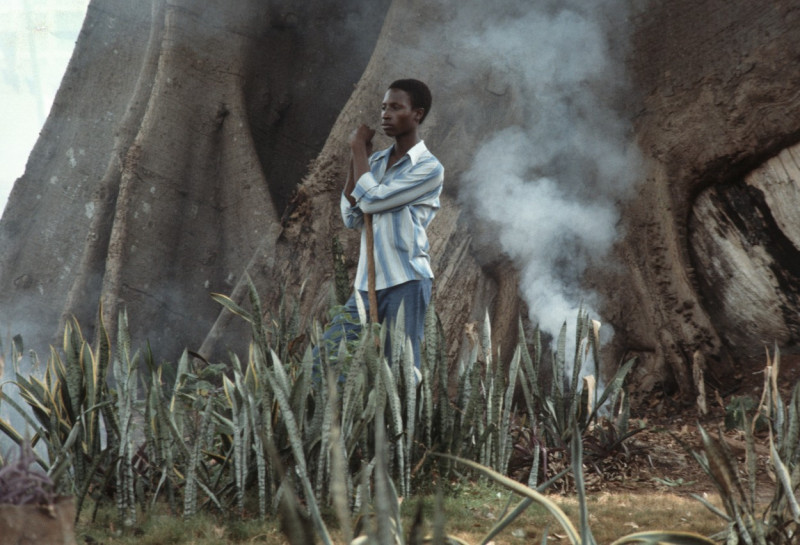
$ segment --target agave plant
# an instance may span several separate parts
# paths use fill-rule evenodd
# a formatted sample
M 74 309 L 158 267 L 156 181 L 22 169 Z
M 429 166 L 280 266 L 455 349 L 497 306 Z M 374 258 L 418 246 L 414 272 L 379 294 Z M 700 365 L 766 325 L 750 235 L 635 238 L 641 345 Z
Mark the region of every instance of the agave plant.
M 521 456 L 530 460 L 527 485 L 534 488 L 538 481 L 540 464 L 546 465 L 548 453 L 557 452 L 568 453 L 573 434 L 583 438 L 596 454 L 611 453 L 624 448 L 624 442 L 641 429 L 628 429 L 629 408 L 624 390 L 624 381 L 635 361 L 630 360 L 622 364 L 598 396 L 594 376 L 601 366 L 599 348 L 599 323 L 590 319 L 588 313 L 580 310 L 577 318 L 575 332 L 575 352 L 571 365 L 567 365 L 566 353 L 567 339 L 567 323 L 563 324 L 551 355 L 549 381 L 543 380 L 543 353 L 541 335 L 538 329 L 534 330 L 531 341 L 532 353 L 526 344 L 520 344 L 521 358 L 519 381 L 525 402 L 524 411 L 530 432 L 517 434 L 517 463 Z M 604 417 L 601 423 L 601 410 L 617 411 L 612 421 Z M 525 339 L 523 326 L 519 321 L 520 339 Z
M 717 488 L 723 503 L 724 512 L 717 508 L 702 497 L 694 496 L 713 512 L 725 520 L 728 525 L 724 536 L 727 542 L 766 545 L 780 545 L 796 543 L 800 535 L 800 507 L 797 498 L 800 487 L 800 381 L 795 385 L 788 404 L 783 401 L 778 386 L 780 352 L 776 345 L 772 357 L 767 353 L 762 397 L 758 406 L 751 412 L 743 411 L 741 415 L 746 439 L 746 480 L 742 482 L 735 457 L 721 437 L 717 439 L 700 426 L 702 451 L 689 450 Z M 757 484 L 756 478 L 757 464 L 755 449 L 755 430 L 763 416 L 767 416 L 771 467 L 777 479 L 772 500 L 762 511 L 756 500 Z
M 115 499 L 123 529 L 135 525 L 137 505 L 149 494 L 154 503 L 162 490 L 167 489 L 174 505 L 174 492 L 183 485 L 192 442 L 185 435 L 185 423 L 178 398 L 180 382 L 170 398 L 164 396 L 161 384 L 162 366 L 155 366 L 148 351 L 145 361 L 150 372 L 142 381 L 140 353 L 131 349 L 126 313 L 122 311 L 119 318 L 118 346 L 112 351 L 104 326 L 100 320 L 96 345 L 92 348 L 85 339 L 77 322 L 69 322 L 65 327 L 61 354 L 52 349 L 42 376 L 24 376 L 17 367 L 11 386 L 16 387 L 25 406 L 4 394 L 2 400 L 16 410 L 33 434 L 32 443 L 42 445 L 43 455 L 36 460 L 59 485 L 59 492 L 75 495 L 77 517 L 90 493 L 96 501 L 95 511 L 103 499 Z M 22 444 L 21 433 L 4 420 L 0 420 L 0 431 L 17 443 Z M 177 374 L 188 375 L 185 355 Z M 146 393 L 143 400 L 139 395 L 143 381 Z M 215 498 L 212 490 L 206 490 L 209 497 Z M 138 442 L 141 436 L 145 437 L 144 445 Z
M 52 349 L 42 377 L 22 375 L 18 366 L 19 358 L 15 357 L 15 378 L 9 383 L 16 387 L 27 409 L 6 394 L 0 394 L 1 398 L 18 413 L 33 434 L 31 441 L 34 446 L 41 442 L 46 455 L 38 461 L 60 486 L 60 491 L 76 495 L 78 512 L 92 484 L 102 477 L 101 461 L 110 459 L 109 452 L 116 445 L 117 421 L 111 408 L 112 396 L 106 384 L 106 377 L 111 360 L 107 334 L 100 326 L 97 346 L 93 349 L 84 338 L 78 323 L 74 320 L 66 324 L 63 336 L 62 355 Z M 18 444 L 22 445 L 22 434 L 7 421 L 0 419 L 0 431 Z
M 156 364 L 150 351 L 133 350 L 124 310 L 120 315 L 116 347 L 111 347 L 101 321 L 96 346 L 87 343 L 74 320 L 65 330 L 62 355 L 53 350 L 42 378 L 17 374 L 15 382 L 30 410 L 15 405 L 47 452 L 41 463 L 55 476 L 64 475 L 80 503 L 91 492 L 97 500 L 114 498 L 122 528 L 134 527 L 138 508 L 166 498 L 172 510 L 190 516 L 203 509 L 258 513 L 262 518 L 290 504 L 299 508 L 326 543 L 330 539 L 321 514 L 326 503 L 347 519 L 369 513 L 379 522 L 374 535 L 386 537 L 389 525 L 400 535 L 393 498 L 410 496 L 416 484 L 437 471 L 442 478 L 452 476 L 454 458 L 442 458 L 437 468 L 431 461 L 434 450 L 472 459 L 500 474 L 506 473 L 513 448 L 512 422 L 521 410 L 548 435 L 563 443 L 572 433 L 562 427 L 571 422 L 586 427 L 596 413 L 586 410 L 575 388 L 539 384 L 538 367 L 541 352 L 537 334 L 533 358 L 523 340 L 506 367 L 492 343 L 488 315 L 481 325 L 472 354 L 453 366 L 447 365 L 443 329 L 432 304 L 428 310 L 421 384 L 417 386 L 412 359 L 401 332 L 384 325 L 363 328 L 361 337 L 313 353 L 323 335 L 317 323 L 304 335 L 297 330 L 297 306 L 283 302 L 275 315 L 264 313 L 255 287 L 249 283 L 249 306 L 218 294 L 214 299 L 250 324 L 253 341 L 245 358 L 232 354 L 230 364 L 212 363 L 186 351 L 175 364 Z M 596 347 L 596 334 L 583 314 L 579 320 L 578 364 Z M 603 396 L 616 395 L 629 365 L 614 378 Z M 525 390 L 524 407 L 515 406 L 514 390 L 520 382 Z M 19 443 L 22 437 L 2 420 L 0 429 Z M 384 356 L 378 349 L 391 334 L 393 353 Z

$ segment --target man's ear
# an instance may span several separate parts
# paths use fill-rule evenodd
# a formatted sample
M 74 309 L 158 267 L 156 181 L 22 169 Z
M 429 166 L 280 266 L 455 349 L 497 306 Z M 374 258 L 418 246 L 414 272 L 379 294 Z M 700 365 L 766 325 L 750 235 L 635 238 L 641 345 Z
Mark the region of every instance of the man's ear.
M 416 108 L 415 111 L 415 119 L 419 124 L 424 116 L 424 112 L 425 112 L 424 108 Z

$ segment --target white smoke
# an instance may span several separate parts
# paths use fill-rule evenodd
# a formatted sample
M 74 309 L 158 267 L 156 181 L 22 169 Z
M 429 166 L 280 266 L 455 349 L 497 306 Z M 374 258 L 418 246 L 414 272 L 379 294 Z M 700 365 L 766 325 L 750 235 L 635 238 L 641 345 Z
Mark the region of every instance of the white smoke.
M 498 74 L 513 87 L 515 99 L 523 104 L 515 124 L 487 137 L 476 152 L 473 164 L 465 174 L 460 194 L 467 208 L 496 228 L 496 240 L 521 270 L 521 287 L 533 320 L 546 332 L 556 336 L 565 320 L 572 325 L 581 306 L 596 318 L 597 295 L 581 287 L 586 268 L 606 255 L 618 236 L 619 204 L 629 192 L 638 175 L 638 156 L 625 115 L 620 113 L 626 91 L 623 67 L 625 6 L 621 1 L 563 2 L 509 2 L 493 3 L 481 18 L 467 13 L 457 20 L 462 29 L 471 28 L 472 33 L 462 31 L 463 46 L 477 69 Z

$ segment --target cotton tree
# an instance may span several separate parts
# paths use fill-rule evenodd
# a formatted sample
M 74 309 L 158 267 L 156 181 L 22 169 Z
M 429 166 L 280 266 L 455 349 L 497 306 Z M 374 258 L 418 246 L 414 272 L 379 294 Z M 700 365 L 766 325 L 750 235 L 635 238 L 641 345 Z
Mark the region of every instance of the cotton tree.
M 21 332 L 34 346 L 53 341 L 62 321 L 73 314 L 91 332 L 101 302 L 107 325 L 126 307 L 135 338 L 148 338 L 160 358 L 173 359 L 184 346 L 215 359 L 244 345 L 244 328 L 209 297 L 213 291 L 243 297 L 246 276 L 253 279 L 268 310 L 285 295 L 299 302 L 305 323 L 324 318 L 333 274 L 332 237 L 341 239 L 349 269 L 354 269 L 359 237 L 342 228 L 337 207 L 347 159 L 347 135 L 361 121 L 377 126 L 379 99 L 392 79 L 412 76 L 427 81 L 435 94 L 431 114 L 422 126 L 424 139 L 446 167 L 443 207 L 431 227 L 436 307 L 442 318 L 453 360 L 463 350 L 465 326 L 490 314 L 494 339 L 507 357 L 513 351 L 519 317 L 553 332 L 582 305 L 607 325 L 606 362 L 637 355 L 636 380 L 647 389 L 660 382 L 691 395 L 690 365 L 701 354 L 714 377 L 747 363 L 737 356 L 761 351 L 764 342 L 789 346 L 797 341 L 798 234 L 796 164 L 791 153 L 800 125 L 797 12 L 789 1 L 767 3 L 698 1 L 651 2 L 635 9 L 621 0 L 597 2 L 435 2 L 430 0 L 277 2 L 196 0 L 136 2 L 93 0 L 71 61 L 47 123 L 0 221 L 0 303 L 4 332 Z

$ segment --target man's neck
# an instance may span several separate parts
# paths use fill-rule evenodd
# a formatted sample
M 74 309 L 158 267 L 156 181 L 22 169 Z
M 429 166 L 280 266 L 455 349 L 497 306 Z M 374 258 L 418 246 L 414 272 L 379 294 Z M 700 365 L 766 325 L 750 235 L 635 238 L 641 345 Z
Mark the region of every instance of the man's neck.
M 390 158 L 391 165 L 402 157 L 414 146 L 421 141 L 421 139 L 416 131 L 415 131 L 402 135 L 396 137 L 393 151 Z

